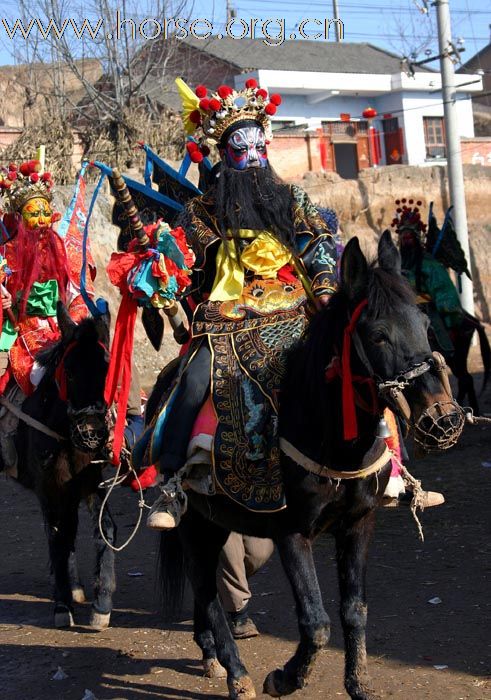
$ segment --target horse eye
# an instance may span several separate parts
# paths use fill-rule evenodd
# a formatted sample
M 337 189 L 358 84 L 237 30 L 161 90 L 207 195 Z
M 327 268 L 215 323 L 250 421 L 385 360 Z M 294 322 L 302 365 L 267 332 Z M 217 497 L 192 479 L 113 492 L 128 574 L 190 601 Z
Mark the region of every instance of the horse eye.
M 375 333 L 371 338 L 371 340 L 374 344 L 379 345 L 383 345 L 387 343 L 388 339 L 383 333 L 379 332 L 380 333 Z

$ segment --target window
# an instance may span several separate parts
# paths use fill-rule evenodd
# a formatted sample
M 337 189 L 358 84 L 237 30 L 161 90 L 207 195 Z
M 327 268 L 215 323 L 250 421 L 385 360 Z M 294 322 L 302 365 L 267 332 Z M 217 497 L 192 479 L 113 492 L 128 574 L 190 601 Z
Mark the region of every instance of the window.
M 430 159 L 437 158 L 446 158 L 445 137 L 444 122 L 442 117 L 423 117 L 424 131 L 426 150 L 426 158 Z
M 330 136 L 344 136 L 352 138 L 356 138 L 357 134 L 361 134 L 366 135 L 368 126 L 367 121 L 323 121 L 322 124 L 324 132 Z

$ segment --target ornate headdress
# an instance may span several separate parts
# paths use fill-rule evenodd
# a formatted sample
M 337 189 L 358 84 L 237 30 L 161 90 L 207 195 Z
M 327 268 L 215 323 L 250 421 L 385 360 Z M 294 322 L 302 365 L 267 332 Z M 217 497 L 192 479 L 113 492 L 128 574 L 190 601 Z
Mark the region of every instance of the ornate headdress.
M 427 229 L 426 224 L 422 221 L 419 207 L 423 205 L 419 199 L 414 207 L 414 199 L 401 198 L 394 201 L 397 207 L 395 216 L 391 223 L 391 227 L 396 229 L 396 231 L 399 235 L 403 229 L 412 229 L 422 243 Z
M 42 167 L 40 161 L 36 160 L 30 160 L 18 166 L 14 163 L 10 163 L 7 168 L 0 169 L 0 194 L 3 199 L 5 212 L 10 213 L 20 211 L 27 201 L 34 198 L 39 197 L 51 203 L 53 182 L 51 174 L 48 172 L 41 173 Z
M 282 100 L 279 94 L 273 94 L 268 97 L 267 91 L 259 87 L 255 79 L 248 79 L 245 83 L 245 89 L 237 91 L 226 85 L 222 85 L 214 92 L 210 94 L 205 85 L 198 85 L 194 92 L 182 79 L 178 78 L 176 84 L 183 103 L 183 120 L 187 136 L 196 134 L 198 143 L 190 140 L 187 144 L 187 149 L 193 162 L 200 162 L 209 152 L 206 141 L 218 144 L 228 129 L 239 122 L 244 121 L 253 121 L 262 127 L 268 140 L 272 138 L 270 119 L 275 113 Z

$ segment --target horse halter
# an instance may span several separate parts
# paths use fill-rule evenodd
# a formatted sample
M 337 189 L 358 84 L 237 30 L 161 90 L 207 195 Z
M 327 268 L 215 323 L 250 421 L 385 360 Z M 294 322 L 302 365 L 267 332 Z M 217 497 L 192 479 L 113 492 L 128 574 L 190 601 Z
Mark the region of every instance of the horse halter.
M 374 371 L 356 331 L 356 325 L 363 310 L 367 304 L 367 300 L 363 300 L 354 311 L 350 322 L 345 330 L 343 342 L 343 358 L 341 370 L 343 385 L 343 402 L 344 404 L 347 379 L 351 382 L 351 369 L 346 374 L 346 368 L 350 362 L 351 339 L 352 340 L 359 358 L 367 370 L 379 396 L 400 415 L 412 427 L 415 441 L 427 452 L 445 450 L 456 444 L 462 432 L 465 422 L 465 415 L 462 409 L 453 398 L 445 360 L 439 352 L 433 352 L 431 357 L 422 362 L 414 364 L 399 372 L 395 378 L 383 381 Z M 412 411 L 402 391 L 427 372 L 434 372 L 440 381 L 448 400 L 436 402 L 424 410 L 415 422 L 412 417 Z
M 86 406 L 80 409 L 74 409 L 68 399 L 67 382 L 65 364 L 67 357 L 77 344 L 77 341 L 72 341 L 66 348 L 55 370 L 55 381 L 58 388 L 59 398 L 67 404 L 67 411 L 71 441 L 83 452 L 92 453 L 98 450 L 105 442 L 109 433 L 110 421 L 107 407 L 104 403 Z M 109 354 L 108 348 L 99 340 L 98 345 L 103 348 L 106 359 Z

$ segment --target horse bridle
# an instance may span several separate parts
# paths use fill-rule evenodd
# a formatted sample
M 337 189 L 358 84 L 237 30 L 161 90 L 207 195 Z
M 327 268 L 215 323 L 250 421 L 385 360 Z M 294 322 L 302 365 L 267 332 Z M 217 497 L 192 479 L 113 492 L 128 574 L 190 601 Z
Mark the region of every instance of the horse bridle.
M 59 398 L 65 403 L 70 425 L 70 435 L 73 442 L 81 449 L 88 452 L 92 452 L 99 449 L 110 426 L 110 418 L 107 406 L 103 403 L 88 406 L 75 410 L 68 399 L 67 385 L 65 369 L 65 360 L 78 342 L 73 340 L 66 348 L 55 370 L 55 382 L 57 386 Z M 95 428 L 89 424 L 87 419 L 102 415 L 104 419 L 99 428 Z M 105 357 L 109 357 L 109 351 L 107 347 L 102 341 L 98 341 L 98 345 L 104 349 Z
M 419 363 L 413 364 L 401 371 L 392 379 L 384 380 L 375 373 L 363 347 L 355 325 L 351 334 L 353 343 L 359 358 L 374 383 L 378 395 L 413 428 L 415 441 L 426 451 L 430 451 L 448 449 L 456 443 L 462 432 L 465 422 L 465 414 L 453 397 L 447 370 L 447 365 L 443 356 L 435 351 L 432 356 Z M 425 409 L 415 422 L 412 416 L 412 412 L 403 391 L 419 378 L 429 372 L 434 372 L 440 381 L 447 396 L 447 401 L 436 402 Z M 454 419 L 454 423 L 450 428 L 443 425 L 445 419 L 451 415 Z M 359 306 L 366 307 L 366 300 Z

